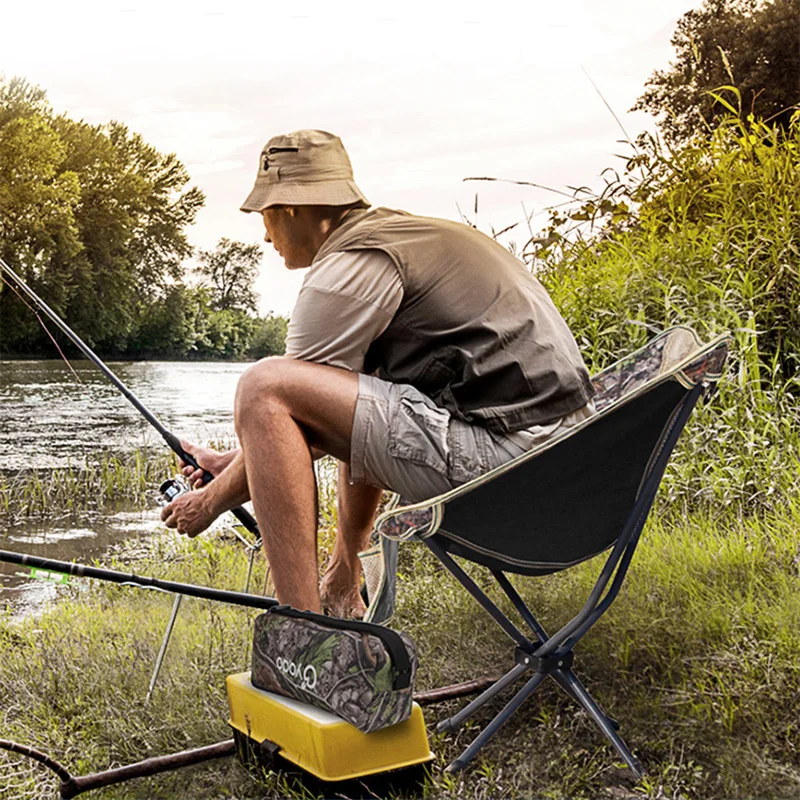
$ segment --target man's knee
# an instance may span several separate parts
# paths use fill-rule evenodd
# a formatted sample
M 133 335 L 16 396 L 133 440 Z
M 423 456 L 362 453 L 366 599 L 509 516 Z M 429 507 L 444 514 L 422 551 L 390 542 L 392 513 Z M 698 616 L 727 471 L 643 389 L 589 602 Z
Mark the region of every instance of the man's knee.
M 265 413 L 282 408 L 288 378 L 287 374 L 295 360 L 280 356 L 274 356 L 259 360 L 242 373 L 237 385 L 234 407 L 234 417 L 238 427 L 239 421 L 257 413 Z

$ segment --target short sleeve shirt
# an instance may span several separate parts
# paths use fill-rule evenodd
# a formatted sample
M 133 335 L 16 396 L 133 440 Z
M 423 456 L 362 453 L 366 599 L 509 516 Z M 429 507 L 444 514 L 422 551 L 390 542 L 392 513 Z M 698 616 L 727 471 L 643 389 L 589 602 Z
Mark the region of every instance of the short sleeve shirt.
M 388 326 L 398 309 L 403 297 L 403 286 L 394 261 L 380 249 L 333 252 L 313 265 L 306 274 L 290 319 L 287 336 L 286 355 L 292 358 L 344 368 L 363 373 L 365 356 L 370 345 Z

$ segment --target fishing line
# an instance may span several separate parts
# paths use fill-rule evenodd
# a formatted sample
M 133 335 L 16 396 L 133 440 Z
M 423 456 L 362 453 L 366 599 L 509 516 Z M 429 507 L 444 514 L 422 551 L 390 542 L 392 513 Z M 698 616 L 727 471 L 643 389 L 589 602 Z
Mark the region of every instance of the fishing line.
M 40 310 L 76 345 L 83 355 L 98 367 L 110 381 L 161 436 L 169 447 L 184 463 L 202 472 L 201 484 L 206 484 L 215 477 L 209 472 L 202 469 L 194 457 L 185 451 L 177 437 L 166 429 L 150 411 L 92 350 L 11 268 L 4 260 L 0 257 L 0 272 L 5 271 L 37 307 L 33 308 L 8 281 L 4 281 L 35 315 L 56 346 L 63 359 L 77 377 L 68 360 L 43 322 L 38 312 Z M 169 624 L 166 631 L 152 677 L 146 700 L 149 701 L 167 648 L 180 604 L 180 593 L 175 602 Z M 230 510 L 240 523 L 256 537 L 256 542 L 250 546 L 236 530 L 237 538 L 245 542 L 246 546 L 256 548 L 262 546 L 257 521 L 245 508 L 238 507 Z M 158 588 L 152 581 L 147 588 Z
M 14 286 L 0 276 L 0 282 L 12 291 L 21 301 L 35 316 L 41 326 L 55 346 L 62 359 L 70 370 L 77 381 L 82 384 L 84 383 L 80 378 L 63 352 L 57 341 L 52 334 L 44 322 L 36 309 L 30 305 Z

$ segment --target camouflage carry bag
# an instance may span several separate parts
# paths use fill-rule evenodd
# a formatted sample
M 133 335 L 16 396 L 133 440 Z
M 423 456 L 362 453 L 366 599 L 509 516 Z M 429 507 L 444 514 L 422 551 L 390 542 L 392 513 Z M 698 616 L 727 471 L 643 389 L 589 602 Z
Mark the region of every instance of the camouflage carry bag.
M 253 686 L 299 700 L 337 715 L 367 734 L 405 720 L 410 716 L 413 696 L 413 684 L 417 663 L 414 645 L 408 636 L 380 625 L 340 619 L 278 606 L 257 617 L 255 623 L 251 678 Z

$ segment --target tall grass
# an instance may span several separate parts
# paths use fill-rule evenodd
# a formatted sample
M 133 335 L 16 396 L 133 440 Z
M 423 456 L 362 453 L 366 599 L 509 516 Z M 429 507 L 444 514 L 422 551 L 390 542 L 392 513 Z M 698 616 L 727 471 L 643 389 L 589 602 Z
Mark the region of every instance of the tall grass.
M 33 516 L 40 517 L 67 514 L 85 510 L 102 508 L 107 502 L 123 499 L 138 503 L 144 503 L 146 496 L 177 469 L 175 457 L 160 450 L 138 449 L 124 455 L 102 452 L 96 457 L 87 457 L 83 464 L 51 469 L 25 470 L 12 474 L 0 473 L 0 519 L 10 520 Z
M 800 414 L 797 372 L 800 357 L 800 116 L 786 134 L 752 120 L 744 123 L 734 116 L 721 124 L 710 140 L 699 140 L 676 152 L 668 151 L 656 138 L 643 136 L 621 175 L 609 181 L 602 199 L 583 203 L 569 213 L 554 213 L 544 246 L 527 251 L 528 259 L 575 333 L 591 370 L 598 369 L 645 342 L 652 332 L 676 324 L 689 324 L 704 338 L 728 330 L 735 338 L 727 375 L 711 403 L 694 417 L 667 474 L 664 495 L 672 507 L 718 509 L 729 508 L 737 514 L 773 510 L 800 487 Z

